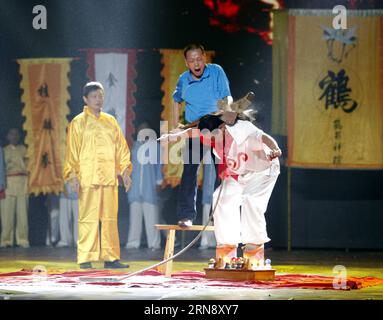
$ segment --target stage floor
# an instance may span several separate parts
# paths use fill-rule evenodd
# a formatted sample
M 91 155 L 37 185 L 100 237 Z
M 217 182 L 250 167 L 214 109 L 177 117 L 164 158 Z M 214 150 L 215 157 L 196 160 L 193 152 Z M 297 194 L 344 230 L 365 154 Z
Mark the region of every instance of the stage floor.
M 216 288 L 183 288 L 177 289 L 171 288 L 143 288 L 93 287 L 82 290 L 71 290 L 60 288 L 46 290 L 42 288 L 36 291 L 36 289 L 18 287 L 17 290 L 9 290 L 0 287 L 0 299 L 111 299 L 115 300 L 123 299 L 248 299 L 270 300 L 277 299 L 341 299 L 374 299 L 383 300 L 383 285 L 378 285 L 361 289 L 351 290 L 320 290 L 291 288 L 281 289 Z M 383 252 L 317 250 L 294 250 L 290 252 L 283 250 L 277 250 L 267 249 L 265 256 L 271 259 L 273 267 L 280 273 L 291 274 L 314 274 L 324 276 L 334 276 L 333 269 L 337 264 L 346 267 L 348 276 L 361 277 L 372 277 L 383 278 Z M 74 248 L 33 247 L 28 249 L 16 248 L 0 249 L 0 273 L 19 271 L 23 269 L 31 270 L 36 266 L 43 266 L 50 272 L 60 272 L 74 270 L 79 270 L 75 262 L 76 252 Z M 162 260 L 163 250 L 153 251 L 146 249 L 137 249 L 131 250 L 121 249 L 122 260 L 130 264 L 129 272 L 138 270 Z M 173 271 L 180 271 L 189 270 L 202 271 L 206 267 L 208 259 L 214 256 L 214 249 L 205 250 L 191 249 L 173 263 Z M 102 268 L 102 263 L 96 263 L 95 268 Z

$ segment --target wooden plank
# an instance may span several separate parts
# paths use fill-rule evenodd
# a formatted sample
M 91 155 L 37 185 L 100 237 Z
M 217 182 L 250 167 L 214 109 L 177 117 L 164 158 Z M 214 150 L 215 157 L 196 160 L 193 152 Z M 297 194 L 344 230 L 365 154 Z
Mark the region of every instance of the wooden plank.
M 173 256 L 174 252 L 175 232 L 175 230 L 168 230 L 166 245 L 164 255 L 164 260 L 169 258 L 169 257 Z M 173 260 L 169 261 L 163 265 L 163 269 L 162 270 L 166 277 L 171 277 L 172 271 Z
M 157 224 L 155 225 L 158 230 L 168 230 L 187 231 L 201 231 L 204 227 L 205 226 L 199 225 L 194 225 L 190 227 L 181 227 L 177 225 L 167 225 Z M 214 231 L 214 226 L 207 226 L 205 230 L 206 231 Z
M 266 281 L 273 281 L 275 278 L 275 269 L 265 270 L 244 270 L 222 269 L 215 269 L 205 268 L 206 279 L 218 279 L 222 280 L 241 281 L 257 280 Z

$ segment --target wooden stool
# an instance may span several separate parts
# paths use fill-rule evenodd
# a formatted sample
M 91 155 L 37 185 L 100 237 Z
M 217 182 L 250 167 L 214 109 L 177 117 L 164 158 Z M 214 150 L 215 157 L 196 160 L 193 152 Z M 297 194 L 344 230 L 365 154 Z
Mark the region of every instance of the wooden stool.
M 174 255 L 175 230 L 176 231 L 200 231 L 205 227 L 201 225 L 192 225 L 194 226 L 184 228 L 177 225 L 167 225 L 155 224 L 156 228 L 159 230 L 167 230 L 167 237 L 164 255 L 164 260 Z M 161 272 L 165 274 L 166 277 L 170 277 L 172 273 L 172 268 L 173 260 L 171 260 L 166 263 L 160 267 Z M 205 231 L 214 231 L 214 226 L 207 226 Z

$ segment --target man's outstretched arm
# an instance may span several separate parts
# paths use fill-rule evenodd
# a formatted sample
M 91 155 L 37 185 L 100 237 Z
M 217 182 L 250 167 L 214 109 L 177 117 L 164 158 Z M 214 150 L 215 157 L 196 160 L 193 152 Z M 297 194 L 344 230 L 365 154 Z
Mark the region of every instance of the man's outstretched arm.
M 116 152 L 116 158 L 117 166 L 123 180 L 125 187 L 127 192 L 130 188 L 131 184 L 131 180 L 130 176 L 133 168 L 131 161 L 131 153 L 123 133 L 116 120 L 115 124 L 118 129 L 117 145 Z
M 64 165 L 63 174 L 64 181 L 69 183 L 71 187 L 74 192 L 79 192 L 79 183 L 78 179 L 79 163 L 79 136 L 77 130 L 75 129 L 75 125 L 73 122 L 68 125 L 67 141 L 66 148 Z
M 178 127 L 179 119 L 179 111 L 181 107 L 181 103 L 174 101 L 173 100 L 172 111 L 172 124 L 171 122 L 172 127 L 170 129 L 172 130 L 177 128 Z

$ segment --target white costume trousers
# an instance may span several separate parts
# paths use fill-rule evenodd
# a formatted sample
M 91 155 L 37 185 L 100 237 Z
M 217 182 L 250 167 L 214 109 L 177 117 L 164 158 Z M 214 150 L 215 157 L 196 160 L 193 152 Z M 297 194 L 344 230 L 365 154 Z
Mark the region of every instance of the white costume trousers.
M 59 208 L 55 206 L 54 207 L 48 208 L 49 222 L 50 223 L 48 232 L 47 234 L 46 245 L 52 245 L 58 242 L 59 238 L 60 231 L 60 227 L 59 222 L 60 224 L 59 217 Z
M 128 248 L 138 248 L 140 247 L 142 228 L 142 223 L 144 219 L 145 225 L 148 248 L 155 249 L 159 249 L 161 240 L 159 230 L 156 229 L 155 224 L 159 224 L 159 215 L 158 206 L 156 205 L 144 202 L 135 202 L 130 203 L 130 222 L 127 245 L 125 246 Z
M 59 223 L 60 235 L 60 240 L 58 244 L 60 246 L 70 246 L 74 245 L 77 246 L 78 234 L 78 213 L 79 209 L 78 204 L 78 200 L 74 199 L 65 198 L 61 197 L 60 200 Z
M 210 231 L 207 231 L 202 233 L 200 247 L 203 248 L 215 247 L 216 245 L 214 235 L 214 233 Z M 210 204 L 203 204 L 203 210 L 202 223 L 204 226 L 207 222 L 209 218 L 212 205 Z M 212 226 L 212 223 L 208 224 Z
M 217 245 L 236 245 L 239 243 L 247 244 L 245 243 L 262 244 L 271 240 L 267 235 L 265 214 L 271 194 L 277 179 L 278 175 L 267 175 L 260 173 L 250 172 L 246 174 L 238 177 L 238 181 L 231 177 L 227 178 L 224 182 L 224 184 L 214 217 L 215 233 Z M 217 199 L 220 187 L 218 187 L 213 194 L 213 204 Z

